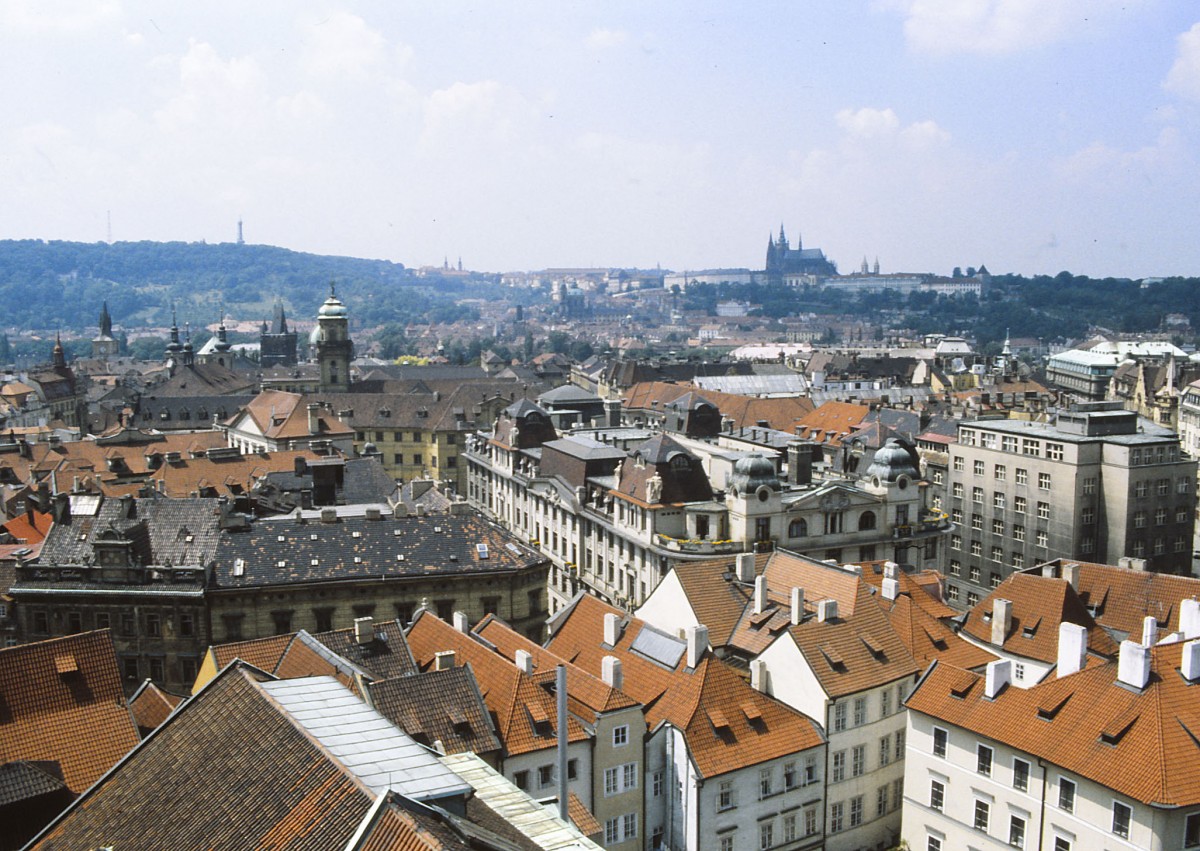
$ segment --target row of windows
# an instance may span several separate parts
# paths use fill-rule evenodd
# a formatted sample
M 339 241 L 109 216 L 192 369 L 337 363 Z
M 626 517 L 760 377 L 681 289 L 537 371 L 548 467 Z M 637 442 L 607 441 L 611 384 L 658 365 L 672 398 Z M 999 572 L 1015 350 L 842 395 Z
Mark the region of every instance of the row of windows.
M 828 829 L 830 833 L 837 833 L 860 826 L 864 820 L 864 795 L 857 795 L 847 801 L 830 803 Z M 876 793 L 875 817 L 880 817 L 901 807 L 903 799 L 903 779 L 896 779 L 892 784 L 879 787 Z
M 832 717 L 830 728 L 835 732 L 840 732 L 850 727 L 860 726 L 870 721 L 867 699 L 864 695 L 851 700 L 832 704 Z M 905 694 L 905 684 L 901 683 L 896 686 L 894 704 L 892 699 L 893 695 L 890 687 L 880 692 L 880 718 L 886 717 L 901 709 Z M 849 712 L 852 706 L 853 712 Z
M 807 837 L 814 836 L 818 831 L 817 810 L 811 806 L 801 814 L 791 813 L 785 814 L 781 820 L 781 830 L 777 832 L 774 818 L 758 822 L 758 848 L 762 851 L 773 848 L 781 844 L 785 845 L 793 842 L 802 836 Z M 731 831 L 722 835 L 719 840 L 720 851 L 733 851 L 736 847 L 736 833 Z M 802 816 L 804 822 L 799 822 Z
M 818 781 L 816 757 L 810 756 L 804 759 L 803 765 L 794 760 L 783 764 L 782 779 L 782 786 L 777 788 L 774 768 L 770 767 L 760 769 L 758 797 L 764 799 L 779 793 L 805 787 Z M 718 811 L 731 810 L 737 806 L 737 791 L 732 781 L 720 781 L 718 788 L 716 804 Z M 655 796 L 660 793 L 656 791 Z
M 1045 457 L 1051 460 L 1062 460 L 1064 456 L 1064 444 L 1053 441 L 1043 441 L 1031 438 L 1020 438 L 1010 435 L 1001 435 L 991 432 L 978 432 L 973 429 L 960 429 L 959 439 L 962 444 L 969 446 L 979 446 L 990 449 L 998 449 L 1009 454 L 1021 454 L 1033 457 L 1041 457 L 1044 449 Z
M 377 443 L 381 443 L 385 441 L 404 442 L 406 432 L 400 431 L 388 432 L 377 430 L 373 432 L 359 431 L 355 433 L 355 440 L 361 443 L 367 440 L 372 440 Z M 423 443 L 427 441 L 423 432 L 416 431 L 411 433 L 411 440 L 407 441 L 413 443 Z M 445 443 L 454 446 L 457 442 L 457 434 L 450 433 L 444 435 Z M 429 433 L 428 442 L 432 444 L 437 443 L 437 433 Z M 373 437 L 368 436 L 373 434 Z
M 539 789 L 545 789 L 557 785 L 557 780 L 555 776 L 555 766 L 552 762 L 539 766 L 536 770 L 537 785 Z M 526 791 L 530 790 L 530 770 L 520 770 L 513 773 L 513 783 L 519 788 Z M 568 780 L 576 780 L 578 775 L 578 759 L 569 759 L 567 764 Z
M 182 637 L 196 636 L 197 621 L 194 614 L 189 612 L 178 613 L 177 622 L 170 613 L 145 612 L 139 617 L 135 612 L 120 612 L 116 621 L 116 633 L 122 637 L 138 637 L 159 638 L 172 633 Z M 80 633 L 87 629 L 113 629 L 112 613 L 105 611 L 88 613 L 78 610 L 70 610 L 55 615 L 62 618 L 62 627 L 66 634 Z M 43 636 L 51 634 L 51 614 L 49 610 L 38 608 L 30 611 L 31 630 L 34 635 Z
M 858 745 L 846 750 L 840 750 L 833 753 L 831 759 L 831 774 L 830 781 L 834 783 L 844 781 L 847 776 L 847 756 L 849 752 L 849 777 L 861 777 L 867 770 L 867 754 L 866 745 Z M 894 737 L 890 735 L 882 737 L 879 742 L 879 766 L 886 766 L 893 760 L 903 759 L 904 747 L 904 731 L 896 731 Z

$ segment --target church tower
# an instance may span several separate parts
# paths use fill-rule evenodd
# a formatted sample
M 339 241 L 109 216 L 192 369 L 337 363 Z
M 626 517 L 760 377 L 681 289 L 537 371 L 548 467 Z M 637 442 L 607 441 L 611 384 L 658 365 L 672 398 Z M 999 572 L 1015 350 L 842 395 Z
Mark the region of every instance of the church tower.
M 119 343 L 112 335 L 112 322 L 108 311 L 106 302 L 103 302 L 99 320 L 99 335 L 92 339 L 92 358 L 97 359 L 104 359 L 117 356 L 119 348 Z
M 333 283 L 331 283 L 329 296 L 318 311 L 318 323 L 310 338 L 320 371 L 320 392 L 347 392 L 350 388 L 350 363 L 353 357 L 353 344 L 349 336 L 347 307 L 336 295 Z
M 285 366 L 295 365 L 297 361 L 297 332 L 289 330 L 282 301 L 277 300 L 275 304 L 273 320 L 270 326 L 264 322 L 260 338 L 261 363 L 264 367 Z

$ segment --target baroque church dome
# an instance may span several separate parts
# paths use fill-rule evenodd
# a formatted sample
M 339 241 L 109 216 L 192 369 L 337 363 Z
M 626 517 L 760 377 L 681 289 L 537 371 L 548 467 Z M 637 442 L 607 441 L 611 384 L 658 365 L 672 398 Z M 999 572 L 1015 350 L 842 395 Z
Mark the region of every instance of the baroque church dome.
M 897 438 L 889 438 L 883 447 L 876 451 L 872 462 L 866 471 L 866 477 L 871 478 L 877 477 L 882 482 L 897 482 L 902 475 L 914 480 L 920 479 L 920 472 L 912 453 Z

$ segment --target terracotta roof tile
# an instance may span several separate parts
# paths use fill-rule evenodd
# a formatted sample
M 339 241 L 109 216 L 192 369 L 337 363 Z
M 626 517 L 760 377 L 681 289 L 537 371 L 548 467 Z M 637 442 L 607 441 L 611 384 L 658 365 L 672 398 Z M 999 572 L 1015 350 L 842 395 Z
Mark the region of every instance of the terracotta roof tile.
M 144 735 L 156 728 L 166 719 L 181 701 L 182 697 L 168 693 L 147 678 L 128 701 L 139 729 Z
M 110 632 L 103 630 L 0 649 L 0 764 L 16 760 L 54 761 L 60 764 L 67 787 L 78 795 L 138 742 L 137 727 L 125 701 Z

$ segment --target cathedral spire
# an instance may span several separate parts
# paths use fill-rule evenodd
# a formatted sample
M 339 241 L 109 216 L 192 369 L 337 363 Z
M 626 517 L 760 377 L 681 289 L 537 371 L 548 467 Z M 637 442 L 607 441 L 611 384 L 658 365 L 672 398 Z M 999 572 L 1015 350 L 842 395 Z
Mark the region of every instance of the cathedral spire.
M 106 301 L 102 303 L 102 308 L 99 319 L 99 331 L 101 336 L 112 337 L 112 322 L 107 307 Z

